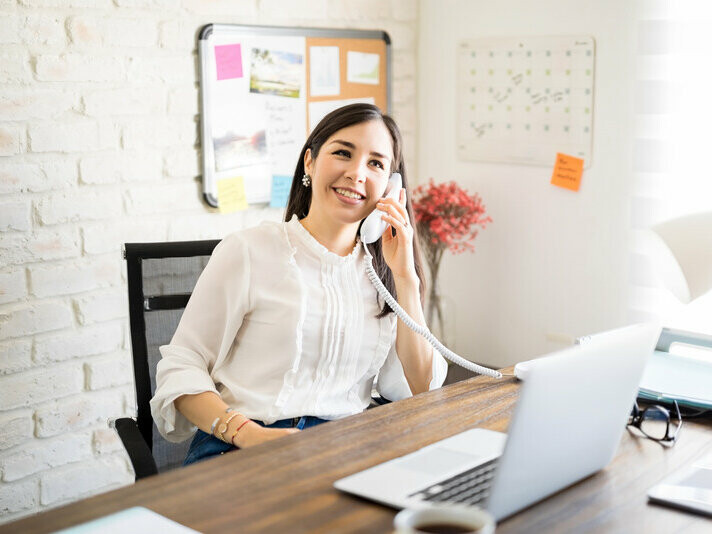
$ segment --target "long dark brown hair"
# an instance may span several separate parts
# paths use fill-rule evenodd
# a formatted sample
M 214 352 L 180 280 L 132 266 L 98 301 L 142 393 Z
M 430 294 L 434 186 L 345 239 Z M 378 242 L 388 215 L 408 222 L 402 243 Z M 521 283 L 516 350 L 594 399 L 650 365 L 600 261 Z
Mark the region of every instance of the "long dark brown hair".
M 295 170 L 285 214 L 285 221 L 289 221 L 295 213 L 300 220 L 306 217 L 310 208 L 313 188 L 303 186 L 302 179 L 305 173 L 304 160 L 307 149 L 311 149 L 311 158 L 316 159 L 323 144 L 336 132 L 347 127 L 373 120 L 381 121 L 389 131 L 392 140 L 394 157 L 390 172 L 399 172 L 402 177 L 402 184 L 406 191 L 406 208 L 410 224 L 414 233 L 416 229 L 404 161 L 402 155 L 402 137 L 394 120 L 374 105 L 359 103 L 345 106 L 335 110 L 325 116 L 310 134 L 300 154 Z M 393 275 L 382 254 L 382 243 L 380 239 L 368 246 L 373 258 L 374 269 L 390 294 L 397 298 Z M 420 282 L 420 295 L 421 305 L 424 301 L 425 289 L 425 279 L 417 233 L 413 241 L 415 270 Z M 382 308 L 377 317 L 382 318 L 393 311 L 388 304 L 383 302 Z

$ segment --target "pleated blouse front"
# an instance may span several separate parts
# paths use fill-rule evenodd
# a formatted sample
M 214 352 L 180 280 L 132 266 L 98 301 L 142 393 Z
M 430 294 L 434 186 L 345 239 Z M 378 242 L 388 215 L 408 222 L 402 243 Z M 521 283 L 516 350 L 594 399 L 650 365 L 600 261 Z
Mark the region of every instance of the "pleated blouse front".
M 364 408 L 362 399 L 357 390 L 359 384 L 369 386 L 363 380 L 380 354 L 386 354 L 391 342 L 390 322 L 374 319 L 379 311 L 372 286 L 360 267 L 364 254 L 359 243 L 347 257 L 341 257 L 331 252 L 315 240 L 299 222 L 287 227 L 296 251 L 294 258 L 300 272 L 308 305 L 305 311 L 304 323 L 301 329 L 303 340 L 302 361 L 299 366 L 298 375 L 287 417 L 302 415 L 317 415 L 330 420 Z
M 233 234 L 221 242 L 200 278 L 171 344 L 161 347 L 162 358 L 157 368 L 157 389 L 150 405 L 159 430 L 170 441 L 185 440 L 196 430 L 172 405 L 180 395 L 211 391 L 219 393 L 227 404 L 253 418 L 269 423 L 281 419 L 307 415 L 335 419 L 361 412 L 368 406 L 375 376 L 379 393 L 392 400 L 404 398 L 411 394 L 395 349 L 396 320 L 393 314 L 377 320 L 379 309 L 375 291 L 365 272 L 363 247 L 359 242 L 348 256 L 340 257 L 320 245 L 295 217 L 287 223 L 264 223 L 259 227 Z M 441 386 L 448 370 L 443 357 L 434 351 L 432 389 Z

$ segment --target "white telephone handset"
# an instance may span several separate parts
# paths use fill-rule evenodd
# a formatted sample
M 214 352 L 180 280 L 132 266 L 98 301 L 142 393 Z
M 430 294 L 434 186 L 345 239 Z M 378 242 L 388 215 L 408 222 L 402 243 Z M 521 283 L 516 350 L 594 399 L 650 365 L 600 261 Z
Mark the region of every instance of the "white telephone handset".
M 426 338 L 442 355 L 458 365 L 474 372 L 496 378 L 502 378 L 502 373 L 476 364 L 459 356 L 440 343 L 427 328 L 416 323 L 401 307 L 385 287 L 373 268 L 371 255 L 366 245 L 373 243 L 381 237 L 389 224 L 382 219 L 383 212 L 375 209 L 363 222 L 360 233 L 366 254 L 365 260 L 367 275 L 382 298 L 386 301 L 397 316 L 412 330 Z M 398 201 L 402 187 L 402 176 L 398 173 L 393 173 L 390 178 L 385 198 L 392 198 Z
M 363 243 L 368 244 L 375 242 L 383 235 L 388 223 L 380 217 L 385 213 L 376 209 L 366 218 L 361 227 L 361 239 Z M 402 187 L 402 176 L 398 173 L 393 173 L 389 180 L 387 188 L 387 193 L 383 198 L 391 198 L 398 201 Z

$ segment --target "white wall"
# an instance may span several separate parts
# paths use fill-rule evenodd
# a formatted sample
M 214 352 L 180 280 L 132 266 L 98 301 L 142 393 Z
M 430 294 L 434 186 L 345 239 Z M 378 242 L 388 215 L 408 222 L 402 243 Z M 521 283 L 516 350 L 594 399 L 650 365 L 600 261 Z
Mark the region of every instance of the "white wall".
M 0 3 L 0 358 L 0 523 L 131 482 L 132 475 L 120 443 L 105 423 L 108 418 L 134 412 L 124 268 L 120 253 L 121 242 L 217 238 L 266 218 L 281 219 L 281 210 L 254 210 L 227 216 L 208 209 L 201 199 L 197 139 L 198 107 L 196 35 L 201 26 L 211 22 L 272 25 L 385 29 L 393 39 L 393 104 L 412 163 L 416 131 L 416 41 L 418 6 L 416 0 L 357 0 L 343 1 L 311 0 L 5 0 Z
M 689 304 L 680 302 L 664 284 L 660 268 L 671 260 L 669 253 L 653 236 L 650 227 L 664 221 L 697 212 L 712 211 L 712 182 L 700 166 L 709 145 L 708 126 L 712 120 L 712 102 L 709 97 L 712 81 L 709 69 L 699 67 L 707 63 L 707 55 L 712 47 L 712 5 L 704 0 L 658 0 L 654 2 L 639 0 L 636 18 L 636 67 L 633 166 L 633 187 L 631 199 L 631 264 L 629 316 L 632 322 L 657 317 L 665 326 L 712 335 L 712 291 Z
M 630 150 L 631 20 L 634 3 L 606 0 L 596 2 L 561 0 L 506 0 L 498 2 L 467 0 L 440 2 L 421 0 L 418 62 L 419 120 L 419 180 L 456 181 L 471 191 L 480 193 L 494 222 L 476 238 L 476 254 L 446 255 L 442 265 L 442 290 L 454 300 L 456 332 L 454 349 L 466 358 L 502 367 L 564 346 L 574 337 L 617 326 L 625 322 L 628 261 Z M 460 161 L 456 154 L 456 45 L 459 40 L 492 36 L 577 35 L 592 35 L 596 40 L 593 164 L 585 173 L 578 194 L 549 184 L 556 154 L 551 155 L 551 166 L 542 167 Z

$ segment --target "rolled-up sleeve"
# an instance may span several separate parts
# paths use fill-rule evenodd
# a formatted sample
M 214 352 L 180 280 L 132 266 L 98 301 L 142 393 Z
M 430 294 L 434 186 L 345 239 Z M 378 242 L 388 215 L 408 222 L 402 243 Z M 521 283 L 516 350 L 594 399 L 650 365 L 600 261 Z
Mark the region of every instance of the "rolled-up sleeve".
M 397 354 L 394 341 L 383 365 L 379 371 L 376 383 L 376 389 L 381 396 L 391 401 L 400 400 L 412 396 L 401 362 Z M 432 378 L 429 386 L 429 390 L 437 389 L 442 386 L 447 376 L 448 366 L 444 357 L 433 347 Z
M 157 366 L 156 377 L 156 390 L 150 403 L 152 415 L 160 433 L 168 441 L 177 442 L 186 440 L 195 432 L 195 426 L 176 410 L 174 404 L 175 399 L 186 394 L 196 394 L 209 391 L 217 393 L 216 385 L 211 375 L 216 365 L 220 365 L 228 354 L 250 305 L 250 261 L 246 241 L 238 234 L 233 234 L 222 241 L 215 249 L 207 265 L 198 280 L 170 344 L 159 347 L 162 357 Z

